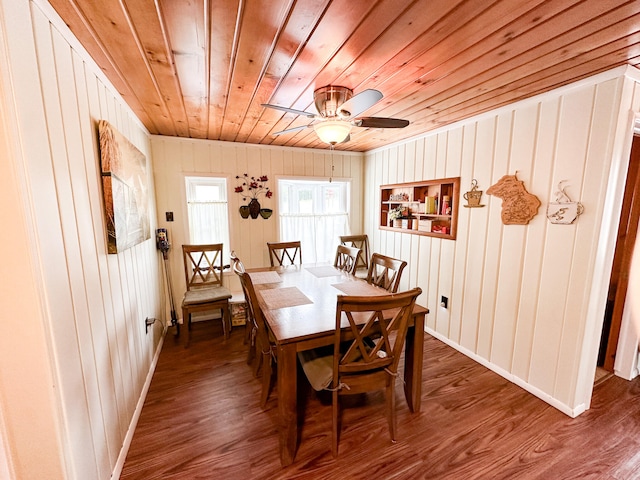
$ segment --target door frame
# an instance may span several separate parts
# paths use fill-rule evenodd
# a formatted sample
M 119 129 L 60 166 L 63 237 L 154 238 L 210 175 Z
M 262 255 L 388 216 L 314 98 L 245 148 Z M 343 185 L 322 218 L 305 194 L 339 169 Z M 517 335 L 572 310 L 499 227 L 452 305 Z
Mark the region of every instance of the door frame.
M 628 290 L 630 273 L 634 250 L 636 245 L 640 215 L 640 135 L 636 128 L 633 136 L 625 187 L 612 268 L 608 300 L 612 302 L 610 323 L 603 331 L 603 343 L 601 347 L 604 351 L 602 366 L 605 370 L 616 373 L 616 358 L 619 347 L 625 348 L 628 341 L 621 334 L 625 312 L 625 306 Z M 633 366 L 627 370 L 633 370 Z

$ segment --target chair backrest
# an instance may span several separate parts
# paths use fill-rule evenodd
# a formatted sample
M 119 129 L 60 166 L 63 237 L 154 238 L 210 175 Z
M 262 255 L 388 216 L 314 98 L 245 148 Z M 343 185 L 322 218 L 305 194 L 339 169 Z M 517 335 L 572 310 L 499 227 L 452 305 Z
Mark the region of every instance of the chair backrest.
M 231 267 L 234 272 L 238 274 L 238 271 L 245 272 L 245 268 L 244 265 L 239 258 L 235 252 L 236 251 L 231 251 L 230 256 L 231 261 L 232 263 Z
M 267 242 L 267 245 L 269 252 L 271 266 L 293 265 L 297 263 L 302 265 L 301 242 L 299 241 L 293 241 L 289 242 Z
M 392 258 L 378 253 L 372 254 L 367 277 L 367 282 L 380 287 L 392 293 L 397 292 L 403 269 L 407 266 L 407 262 L 402 260 Z
M 183 257 L 186 285 L 187 290 L 209 287 L 222 286 L 223 270 L 224 269 L 222 252 L 223 244 L 186 245 L 182 245 Z
M 339 237 L 341 244 L 352 247 L 360 248 L 361 252 L 358 258 L 356 269 L 362 268 L 367 270 L 369 266 L 369 246 L 368 237 L 365 233 L 360 235 L 344 235 Z
M 234 272 L 238 275 L 243 291 L 247 305 L 247 310 L 248 318 L 256 332 L 256 337 L 261 349 L 267 348 L 269 344 L 269 339 L 261 309 L 259 307 L 255 289 L 249 274 L 245 270 L 244 266 L 240 260 L 234 262 L 233 268 Z
M 358 256 L 359 256 L 361 251 L 359 248 L 346 246 L 341 244 L 342 245 L 338 245 L 334 262 L 334 267 L 338 269 L 346 272 L 351 274 L 355 274 L 357 263 Z
M 375 374 L 384 371 L 392 375 L 396 375 L 407 332 L 408 325 L 417 297 L 423 292 L 419 287 L 405 292 L 380 296 L 338 296 L 336 311 L 336 329 L 334 339 L 334 359 L 332 388 L 338 388 L 349 384 L 344 375 L 356 375 Z

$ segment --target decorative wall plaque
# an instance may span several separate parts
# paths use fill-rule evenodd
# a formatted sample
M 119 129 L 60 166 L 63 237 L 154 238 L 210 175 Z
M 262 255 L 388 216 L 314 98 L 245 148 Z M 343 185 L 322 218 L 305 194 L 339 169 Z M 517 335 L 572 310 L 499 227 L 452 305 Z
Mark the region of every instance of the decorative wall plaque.
M 472 186 L 471 190 L 463 194 L 463 198 L 467 201 L 467 205 L 464 205 L 464 207 L 473 208 L 483 207 L 486 205 L 479 204 L 482 196 L 482 190 L 478 190 L 477 180 L 473 178 L 472 182 Z
M 547 217 L 553 224 L 570 224 L 574 222 L 578 216 L 582 214 L 584 210 L 583 205 L 578 202 L 573 202 L 568 195 L 562 185 L 566 181 L 564 180 L 559 182 L 555 202 L 550 202 L 547 208 Z
M 488 189 L 486 193 L 489 195 L 494 195 L 503 200 L 501 216 L 503 224 L 508 225 L 526 225 L 536 215 L 541 203 L 537 197 L 526 190 L 522 181 L 518 180 L 515 174 L 513 175 L 505 175 L 495 184 Z

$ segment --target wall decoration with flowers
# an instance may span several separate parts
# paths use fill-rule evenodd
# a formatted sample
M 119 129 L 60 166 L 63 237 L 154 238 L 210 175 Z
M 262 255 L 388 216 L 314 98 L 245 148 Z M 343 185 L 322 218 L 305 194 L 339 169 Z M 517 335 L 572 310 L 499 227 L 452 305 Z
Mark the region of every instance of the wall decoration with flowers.
M 266 175 L 256 177 L 246 174 L 235 176 L 238 183 L 235 189 L 235 193 L 240 193 L 243 197 L 243 201 L 249 201 L 248 205 L 244 205 L 239 208 L 242 218 L 250 218 L 255 219 L 259 216 L 265 219 L 269 218 L 272 213 L 271 209 L 262 208 L 258 200 L 261 195 L 270 199 L 273 195 L 273 191 L 267 186 L 268 178 Z

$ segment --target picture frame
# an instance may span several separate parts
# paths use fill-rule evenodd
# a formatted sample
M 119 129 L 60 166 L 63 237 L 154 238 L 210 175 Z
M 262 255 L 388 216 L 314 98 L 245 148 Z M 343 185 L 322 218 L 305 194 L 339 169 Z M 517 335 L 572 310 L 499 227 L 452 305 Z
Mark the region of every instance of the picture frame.
M 146 157 L 127 139 L 106 120 L 99 120 L 98 125 L 98 131 L 103 195 L 106 224 L 107 242 L 107 251 L 110 255 L 119 253 L 150 238 L 149 191 Z

